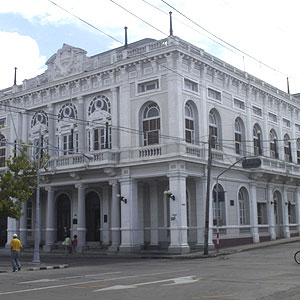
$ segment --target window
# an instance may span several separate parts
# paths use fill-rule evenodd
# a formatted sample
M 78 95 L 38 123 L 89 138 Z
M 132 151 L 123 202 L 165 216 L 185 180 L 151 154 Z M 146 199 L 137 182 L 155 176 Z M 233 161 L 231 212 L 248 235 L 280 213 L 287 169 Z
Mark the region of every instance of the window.
M 287 127 L 291 127 L 291 124 L 289 120 L 283 118 L 282 121 L 283 119 L 283 125 Z
M 188 102 L 185 106 L 185 139 L 187 143 L 191 143 L 193 144 L 195 143 L 195 139 L 194 120 L 194 113 L 192 108 L 190 104 Z
M 216 184 L 213 191 L 213 225 L 216 225 L 217 223 L 217 218 L 218 216 L 220 226 L 226 225 L 226 220 L 225 201 L 225 193 L 223 188 L 219 183 L 218 188 L 218 206 L 217 208 L 216 197 L 217 193 L 216 192 Z
M 257 212 L 258 224 L 260 225 L 267 224 L 267 210 L 266 203 L 257 203 Z
M 290 201 L 288 201 L 288 209 L 289 223 L 292 224 L 296 224 L 296 209 L 295 204 Z
M 277 115 L 274 114 L 269 112 L 268 115 L 269 120 L 273 122 L 277 123 Z
M 240 110 L 245 110 L 245 106 L 244 102 L 235 98 L 234 100 L 234 104 L 235 108 L 242 109 Z
M 291 143 L 290 139 L 288 135 L 289 134 L 285 134 L 284 139 L 284 158 L 286 162 L 292 162 L 291 144 Z
M 88 138 L 88 145 L 89 151 L 96 151 L 102 149 L 111 149 L 111 107 L 109 99 L 104 95 L 99 95 L 92 100 L 89 106 L 88 115 L 88 120 L 91 121 L 91 126 L 87 134 Z
M 138 93 L 141 93 L 149 91 L 156 89 L 160 88 L 159 87 L 159 83 L 158 79 L 156 80 L 154 80 L 138 84 Z
M 300 138 L 298 138 L 297 141 L 297 164 L 300 164 Z
M 157 144 L 159 143 L 160 125 L 160 111 L 158 105 L 155 103 L 149 103 L 144 110 L 143 115 L 143 145 L 146 146 L 150 145 Z
M 261 138 L 261 132 L 260 128 L 258 124 L 255 124 L 254 128 L 253 126 L 253 134 L 254 150 L 254 155 L 262 155 Z
M 300 125 L 299 124 L 295 124 L 296 131 L 300 132 Z
M 236 119 L 235 124 L 235 153 L 238 154 L 242 155 L 244 151 L 243 152 L 242 145 L 242 124 L 240 120 L 238 119 Z
M 6 165 L 6 146 L 7 146 L 5 137 L 1 134 L 0 135 L 0 167 L 5 167 Z
M 277 137 L 276 132 L 272 129 L 270 132 L 270 157 L 273 158 L 278 159 L 279 157 L 277 143 Z
M 78 152 L 79 151 L 78 146 L 78 133 L 74 133 L 74 132 L 72 129 L 70 134 L 64 134 L 62 137 L 62 145 L 63 155 L 74 154 L 74 152 Z
M 210 88 L 208 88 L 208 97 L 215 100 L 221 101 L 221 93 L 218 91 L 214 90 Z
M 253 113 L 253 114 L 261 117 L 262 115 L 262 109 L 258 107 L 254 106 L 252 107 Z
M 0 127 L 5 127 L 6 123 L 6 119 L 0 119 Z
M 239 191 L 238 196 L 239 206 L 240 224 L 241 225 L 249 225 L 250 223 L 249 211 L 249 207 L 248 194 L 245 188 L 241 188 Z
M 218 133 L 217 118 L 215 113 L 214 112 L 210 112 L 209 117 L 209 131 L 211 139 L 211 147 L 214 149 L 219 149 L 220 147 L 218 143 Z
M 198 83 L 192 81 L 187 79 L 184 79 L 184 88 L 191 91 L 198 92 Z
M 77 110 L 75 106 L 71 103 L 67 103 L 63 105 L 59 112 L 58 117 L 58 122 L 63 121 L 65 119 L 77 119 Z
M 33 235 L 32 234 L 31 229 L 32 231 L 32 202 L 33 201 L 29 200 L 27 202 L 27 229 L 29 230 L 27 234 L 29 236 Z

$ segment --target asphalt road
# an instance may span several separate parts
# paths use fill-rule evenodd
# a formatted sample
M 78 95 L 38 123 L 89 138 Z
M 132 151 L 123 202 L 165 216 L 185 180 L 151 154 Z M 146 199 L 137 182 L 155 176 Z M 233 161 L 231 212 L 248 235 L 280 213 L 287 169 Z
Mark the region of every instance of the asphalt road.
M 24 268 L 20 272 L 14 273 L 10 272 L 0 273 L 0 299 L 45 300 L 61 299 L 84 300 L 102 299 L 109 300 L 125 299 L 148 300 L 188 300 L 197 299 L 246 300 L 250 299 L 279 300 L 285 299 L 292 300 L 300 300 L 300 266 L 293 261 L 293 253 L 300 248 L 300 243 L 290 243 L 212 258 L 194 259 L 148 259 L 100 258 L 94 259 L 90 257 L 42 257 L 43 263 L 50 265 L 68 263 L 70 267 L 62 269 L 28 271 L 26 267 L 30 266 L 31 257 L 26 256 L 22 258 Z M 8 257 L 0 256 L 0 270 L 9 268 Z

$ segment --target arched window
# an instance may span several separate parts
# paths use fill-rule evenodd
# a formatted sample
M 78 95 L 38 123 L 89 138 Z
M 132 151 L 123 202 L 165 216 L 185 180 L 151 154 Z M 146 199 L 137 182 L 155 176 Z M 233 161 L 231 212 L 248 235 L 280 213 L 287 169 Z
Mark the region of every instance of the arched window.
M 59 155 L 73 154 L 79 151 L 78 138 L 78 134 L 77 121 L 78 115 L 76 106 L 70 102 L 63 105 L 59 111 L 58 116 L 57 140 L 58 141 Z
M 30 139 L 34 146 L 33 148 L 32 146 L 32 155 L 34 159 L 38 159 L 39 155 L 43 155 L 45 152 L 48 153 L 48 116 L 46 112 L 42 110 L 40 110 L 34 114 L 31 120 Z
M 217 187 L 215 184 L 213 191 L 213 224 L 216 225 L 217 225 L 217 216 L 219 219 L 219 226 L 226 225 L 226 219 L 225 200 L 225 193 L 223 188 L 219 183 L 218 188 L 218 206 L 216 200 L 217 202 L 216 194 L 217 196 L 216 189 L 217 191 Z
M 88 141 L 89 151 L 94 151 L 102 149 L 111 149 L 111 105 L 109 99 L 104 95 L 99 95 L 93 99 L 89 105 L 88 114 L 88 120 L 92 121 L 90 126 L 88 130 Z
M 279 157 L 277 143 L 277 136 L 275 130 L 272 129 L 270 132 L 270 154 L 271 158 L 273 158 L 278 159 Z
M 221 147 L 219 138 L 220 132 L 219 123 L 220 125 L 219 117 L 217 114 L 217 112 L 212 110 L 209 114 L 209 131 L 211 138 L 211 147 L 214 149 L 220 149 Z
M 5 137 L 1 134 L 0 135 L 0 167 L 5 167 L 6 165 L 6 149 L 7 145 Z
M 243 155 L 245 152 L 245 144 L 241 141 L 244 139 L 245 135 L 244 126 L 241 119 L 237 118 L 235 121 L 235 150 L 236 154 L 238 154 Z
M 185 139 L 187 143 L 191 143 L 194 144 L 195 142 L 195 127 L 194 129 L 195 123 L 194 116 L 194 112 L 190 104 L 188 103 L 186 103 L 185 108 Z
M 146 106 L 143 112 L 143 142 L 144 146 L 150 145 L 157 144 L 159 143 L 160 127 L 160 110 L 157 104 L 152 102 Z
M 288 134 L 285 134 L 284 137 L 284 157 L 286 162 L 292 162 L 291 144 L 290 138 Z
M 258 124 L 254 124 L 256 125 L 253 128 L 253 134 L 254 150 L 254 155 L 262 155 L 262 151 L 261 138 L 261 130 L 259 125 Z
M 239 191 L 238 195 L 239 209 L 239 213 L 240 225 L 249 225 L 250 223 L 249 203 L 248 193 L 246 189 L 245 188 L 241 188 Z
M 300 164 L 300 138 L 298 138 L 297 141 L 297 164 Z

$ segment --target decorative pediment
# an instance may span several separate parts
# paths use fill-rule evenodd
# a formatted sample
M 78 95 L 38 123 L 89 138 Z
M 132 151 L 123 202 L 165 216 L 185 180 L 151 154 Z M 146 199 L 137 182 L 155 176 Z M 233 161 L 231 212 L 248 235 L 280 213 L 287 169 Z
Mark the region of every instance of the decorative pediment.
M 86 56 L 87 52 L 84 50 L 79 48 L 73 47 L 67 44 L 63 44 L 63 47 L 57 51 L 57 53 L 52 56 L 46 63 L 48 67 L 47 74 L 49 79 L 52 80 L 83 72 L 83 63 L 87 60 Z

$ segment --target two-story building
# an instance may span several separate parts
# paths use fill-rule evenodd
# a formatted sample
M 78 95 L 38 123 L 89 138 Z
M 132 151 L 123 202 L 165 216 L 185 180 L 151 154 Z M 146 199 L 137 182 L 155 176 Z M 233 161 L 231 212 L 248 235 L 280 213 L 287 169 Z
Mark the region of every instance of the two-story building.
M 47 171 L 40 172 L 47 179 L 41 182 L 44 188 L 40 194 L 41 239 L 45 251 L 50 251 L 63 240 L 63 227 L 67 227 L 78 236 L 78 248 L 81 252 L 88 246 L 97 246 L 112 251 L 136 251 L 146 248 L 168 249 L 170 253 L 183 253 L 204 245 L 206 196 L 210 195 L 209 220 L 209 245 L 213 247 L 216 237 L 216 219 L 219 215 L 220 242 L 222 246 L 285 238 L 300 234 L 300 138 L 300 97 L 290 95 L 174 36 L 161 40 L 146 39 L 90 57 L 84 50 L 64 44 L 47 62 L 47 70 L 41 75 L 0 91 L 0 124 L 5 126 L 1 132 L 0 160 L 2 169 L 5 170 L 5 159 L 12 153 L 14 141 L 22 141 L 26 144 L 32 143 L 32 158 L 38 157 L 40 147 L 50 155 Z M 23 203 L 23 214 L 20 220 L 8 219 L 8 242 L 15 232 L 19 233 L 24 246 L 33 244 L 36 214 L 36 199 Z M 244 156 L 259 157 L 263 163 L 257 169 L 243 169 L 241 161 Z M 209 142 L 211 146 L 212 163 L 210 179 L 207 170 Z M 219 174 L 235 163 L 218 181 L 218 207 L 216 203 L 216 180 Z M 207 190 L 208 178 L 211 186 Z

